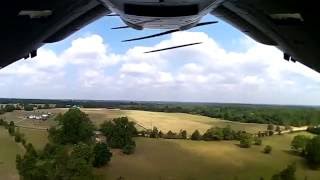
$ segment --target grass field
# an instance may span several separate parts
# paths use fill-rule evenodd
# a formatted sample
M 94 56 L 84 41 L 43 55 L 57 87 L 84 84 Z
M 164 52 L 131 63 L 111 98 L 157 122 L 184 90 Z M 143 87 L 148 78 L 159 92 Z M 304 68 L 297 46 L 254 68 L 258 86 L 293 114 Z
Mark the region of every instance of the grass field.
M 270 179 L 270 177 L 278 171 L 284 169 L 290 162 L 297 162 L 298 168 L 298 179 L 304 179 L 306 175 L 309 180 L 318 180 L 320 176 L 320 171 L 311 171 L 306 167 L 302 158 L 290 153 L 290 142 L 296 134 L 277 135 L 263 139 L 263 146 L 255 146 L 249 149 L 243 149 L 238 147 L 236 141 L 207 142 L 201 141 L 156 139 L 140 138 L 136 139 L 137 147 L 136 152 L 131 156 L 124 155 L 118 150 L 113 150 L 113 156 L 109 166 L 96 170 L 96 173 L 104 179 L 109 180 L 114 180 L 121 176 L 131 180 L 139 180 L 144 179 L 153 180 L 188 180 L 195 179 L 234 180 L 236 176 L 240 180 L 257 180 L 262 176 L 266 179 Z M 172 130 L 177 132 L 181 129 L 185 129 L 190 133 L 196 129 L 202 132 L 213 126 L 223 127 L 229 125 L 236 130 L 245 130 L 249 132 L 256 132 L 260 130 L 266 130 L 267 125 L 259 124 L 250 124 L 226 121 L 207 117 L 178 113 L 168 113 L 137 111 L 128 111 L 104 109 L 80 109 L 88 114 L 92 121 L 97 125 L 101 124 L 103 121 L 122 116 L 127 116 L 131 119 L 147 128 L 155 126 L 165 132 Z M 16 144 L 4 128 L 0 128 L 0 179 L 17 179 L 15 167 L 15 154 L 23 152 L 23 148 Z M 6 120 L 11 121 L 15 121 L 17 125 L 21 124 L 28 127 L 48 127 L 55 124 L 53 118 L 45 122 L 39 122 L 40 124 L 34 122 L 23 118 L 27 115 L 23 110 L 4 114 Z M 20 128 L 20 132 L 24 133 L 28 142 L 30 142 L 38 149 L 42 148 L 47 142 L 47 131 L 43 130 L 24 128 Z M 273 146 L 273 151 L 271 155 L 262 154 L 263 147 L 267 144 Z M 57 114 L 64 112 L 68 109 L 51 109 L 47 111 Z
M 255 133 L 259 131 L 263 131 L 267 129 L 267 125 L 263 124 L 250 124 L 237 122 L 233 122 L 219 119 L 211 118 L 203 116 L 193 115 L 182 113 L 171 113 L 153 112 L 130 110 L 108 109 L 87 109 L 83 108 L 80 110 L 89 115 L 90 119 L 98 126 L 106 120 L 110 120 L 118 117 L 125 116 L 139 124 L 148 129 L 152 129 L 152 127 L 156 127 L 164 132 L 171 130 L 178 133 L 180 129 L 186 129 L 190 134 L 197 129 L 203 133 L 209 128 L 213 126 L 220 127 L 224 127 L 229 125 L 235 130 L 245 130 L 249 132 Z M 37 112 L 16 111 L 2 115 L 1 114 L 0 119 L 1 117 L 8 121 L 13 121 L 19 126 L 37 128 L 48 128 L 56 124 L 53 119 L 57 114 L 66 112 L 68 110 L 64 108 L 57 108 L 59 109 L 40 110 Z M 40 114 L 43 112 L 50 112 L 54 114 L 49 120 L 45 121 L 33 120 L 24 118 L 29 115 L 37 113 Z
M 250 124 L 237 122 L 233 122 L 219 119 L 211 118 L 203 116 L 186 114 L 184 113 L 171 113 L 155 112 L 139 111 L 132 110 L 128 111 L 123 111 L 125 115 L 129 117 L 132 120 L 136 122 L 149 129 L 150 129 L 154 126 L 163 131 L 164 132 L 171 130 L 178 133 L 180 129 L 184 129 L 191 134 L 194 130 L 198 129 L 200 132 L 204 133 L 208 129 L 213 126 L 218 127 L 224 127 L 230 125 L 232 129 L 237 130 L 244 130 L 248 132 L 255 133 L 259 131 L 263 131 L 267 130 L 267 125 L 263 124 Z
M 206 180 L 233 180 L 237 177 L 240 180 L 257 180 L 262 176 L 266 179 L 270 179 L 272 175 L 278 171 L 283 169 L 290 163 L 297 162 L 298 169 L 297 174 L 299 179 L 304 179 L 307 175 L 309 180 L 318 180 L 320 176 L 320 171 L 311 171 L 305 165 L 303 159 L 288 152 L 291 140 L 295 134 L 290 134 L 286 135 L 269 137 L 264 140 L 264 144 L 268 144 L 272 145 L 274 150 L 271 155 L 267 155 L 261 152 L 264 146 L 255 146 L 249 149 L 243 149 L 238 147 L 235 142 L 208 142 L 200 141 L 200 142 L 185 140 L 175 140 L 136 138 L 137 146 L 135 154 L 128 156 L 122 154 L 118 152 L 114 152 L 111 163 L 106 167 L 97 171 L 98 174 L 105 175 L 104 178 L 108 180 L 115 179 L 121 176 L 126 179 L 135 180 L 143 179 L 156 180 L 160 179 L 165 180 L 189 180 L 193 179 Z
M 13 137 L 10 137 L 7 130 L 5 128 L 1 127 L 0 128 L 0 179 L 7 180 L 15 180 L 19 179 L 16 169 L 15 164 L 15 159 L 17 154 L 19 154 L 23 153 L 23 147 L 16 144 L 14 141 Z

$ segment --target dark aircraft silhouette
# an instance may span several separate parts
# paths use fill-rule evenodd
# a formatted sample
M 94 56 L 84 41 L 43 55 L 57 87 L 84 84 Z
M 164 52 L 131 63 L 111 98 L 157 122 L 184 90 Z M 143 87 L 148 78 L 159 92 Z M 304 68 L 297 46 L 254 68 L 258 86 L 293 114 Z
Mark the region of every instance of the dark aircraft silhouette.
M 60 41 L 90 23 L 102 17 L 109 16 L 115 16 L 121 18 L 126 26 L 116 27 L 112 29 L 122 29 L 131 28 L 141 30 L 145 28 L 168 29 L 167 31 L 157 34 L 144 37 L 130 39 L 126 41 L 142 40 L 172 33 L 177 31 L 181 31 L 200 26 L 218 23 L 216 22 L 201 22 L 201 18 L 207 14 L 211 14 L 229 23 L 262 44 L 275 46 L 284 52 L 283 59 L 290 61 L 298 61 L 319 72 L 320 72 L 320 24 L 316 1 L 280 0 L 27 0 L 23 1 L 11 0 L 2 3 L 0 14 L 1 23 L 0 38 L 0 67 L 4 67 L 22 58 L 32 58 L 36 56 L 38 48 L 47 43 L 52 43 Z M 202 42 L 191 42 L 188 44 L 179 44 L 176 46 L 145 52 L 149 53 L 167 50 L 200 44 Z

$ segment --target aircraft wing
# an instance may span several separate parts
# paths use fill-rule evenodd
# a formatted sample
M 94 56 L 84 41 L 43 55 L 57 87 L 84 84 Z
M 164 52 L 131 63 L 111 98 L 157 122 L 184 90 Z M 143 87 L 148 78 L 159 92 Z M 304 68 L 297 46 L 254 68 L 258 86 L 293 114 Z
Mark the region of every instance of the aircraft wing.
M 46 43 L 50 43 L 60 41 L 86 25 L 111 12 L 106 7 L 94 0 L 15 0 L 11 0 L 2 3 L 0 7 L 0 20 L 1 24 L 0 29 L 0 69 L 22 58 L 33 57 L 37 55 L 37 49 Z
M 284 59 L 293 61 L 297 61 L 319 72 L 320 72 L 320 24 L 319 15 L 317 14 L 318 8 L 314 1 L 284 0 L 230 0 L 223 3 L 211 13 L 214 15 L 224 20 L 259 42 L 268 45 L 276 46 L 284 52 Z
M 220 6 L 213 10 L 212 14 L 224 20 L 237 28 L 257 41 L 264 44 L 276 46 L 284 52 L 284 59 L 294 61 L 298 61 L 315 70 L 320 72 L 320 22 L 316 13 L 317 9 L 316 3 L 312 1 L 284 0 L 218 0 L 222 2 Z M 0 18 L 1 22 L 0 37 L 0 67 L 4 67 L 22 58 L 33 57 L 37 55 L 36 50 L 44 44 L 55 42 L 62 40 L 86 25 L 107 14 L 112 12 L 95 0 L 30 0 L 26 1 L 14 0 L 4 2 L 0 7 Z

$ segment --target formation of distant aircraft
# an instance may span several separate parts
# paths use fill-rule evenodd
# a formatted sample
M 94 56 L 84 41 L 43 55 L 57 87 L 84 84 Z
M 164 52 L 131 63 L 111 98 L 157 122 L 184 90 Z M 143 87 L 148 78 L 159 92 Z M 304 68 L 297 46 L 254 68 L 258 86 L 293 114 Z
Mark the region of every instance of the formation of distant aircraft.
M 202 17 L 208 14 L 211 14 L 229 23 L 257 41 L 264 44 L 275 46 L 283 51 L 283 59 L 294 62 L 298 61 L 319 72 L 320 72 L 320 22 L 318 18 L 316 1 L 280 0 L 45 0 L 30 0 L 26 1 L 12 0 L 1 5 L 0 17 L 1 21 L 0 40 L 0 67 L 4 67 L 22 58 L 32 58 L 37 56 L 37 49 L 47 43 L 52 43 L 60 41 L 92 22 L 102 17 L 109 16 L 118 16 L 126 25 L 112 28 L 114 29 L 125 29 L 130 28 L 141 30 L 146 28 L 165 29 L 168 31 L 152 35 L 125 40 L 122 42 L 134 41 L 157 37 L 179 31 L 183 31 L 196 27 L 208 25 L 217 23 L 217 21 L 205 22 L 201 22 Z M 201 44 L 201 42 L 191 42 L 187 44 L 179 44 L 175 46 L 166 48 L 153 50 L 145 53 L 151 53 Z

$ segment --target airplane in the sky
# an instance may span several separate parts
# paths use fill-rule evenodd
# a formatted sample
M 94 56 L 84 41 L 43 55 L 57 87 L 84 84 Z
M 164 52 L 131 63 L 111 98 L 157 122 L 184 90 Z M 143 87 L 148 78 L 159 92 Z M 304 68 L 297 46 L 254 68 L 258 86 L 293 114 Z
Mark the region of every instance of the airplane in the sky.
M 179 31 L 183 31 L 196 27 L 217 23 L 216 21 L 208 22 L 201 22 L 202 17 L 208 14 L 211 14 L 229 23 L 258 42 L 264 44 L 278 47 L 283 53 L 283 58 L 288 61 L 299 62 L 319 72 L 320 72 L 320 24 L 319 15 L 317 14 L 318 8 L 316 1 L 280 0 L 44 0 L 30 0 L 26 1 L 14 0 L 2 2 L 0 9 L 1 28 L 0 31 L 0 68 L 8 65 L 22 58 L 32 58 L 37 56 L 37 49 L 47 43 L 52 43 L 60 41 L 92 22 L 100 18 L 108 16 L 117 16 L 123 21 L 125 25 L 120 27 L 115 27 L 112 29 L 122 29 L 131 28 L 139 30 L 146 28 L 167 29 L 167 31 L 157 34 L 126 40 L 123 42 L 146 39 L 168 34 Z M 181 44 L 173 47 L 169 47 L 162 49 L 158 49 L 145 53 L 150 53 L 200 44 L 202 42 L 191 42 L 188 44 Z

